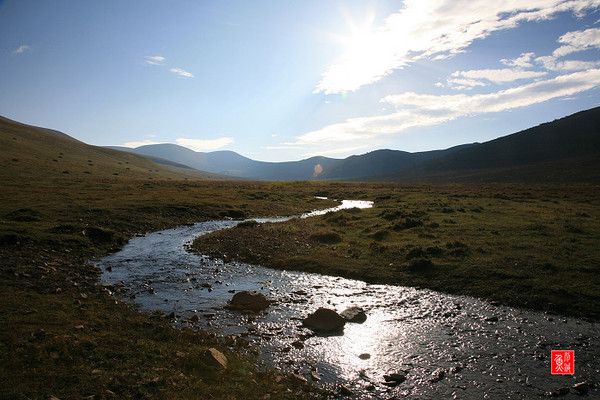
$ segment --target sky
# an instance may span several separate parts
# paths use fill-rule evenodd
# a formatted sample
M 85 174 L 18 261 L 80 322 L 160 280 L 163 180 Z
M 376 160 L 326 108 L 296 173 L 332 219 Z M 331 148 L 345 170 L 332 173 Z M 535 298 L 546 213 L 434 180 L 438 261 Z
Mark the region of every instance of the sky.
M 305 0 L 297 2 L 271 1 L 221 1 L 163 0 L 126 1 L 0 0 L 0 115 L 26 123 L 56 129 L 90 144 L 136 146 L 155 143 L 175 143 L 199 151 L 232 150 L 254 159 L 269 161 L 297 160 L 317 155 L 339 158 L 383 148 L 415 152 L 445 148 L 465 143 L 482 142 L 600 105 L 600 0 L 431 0 L 377 1 Z

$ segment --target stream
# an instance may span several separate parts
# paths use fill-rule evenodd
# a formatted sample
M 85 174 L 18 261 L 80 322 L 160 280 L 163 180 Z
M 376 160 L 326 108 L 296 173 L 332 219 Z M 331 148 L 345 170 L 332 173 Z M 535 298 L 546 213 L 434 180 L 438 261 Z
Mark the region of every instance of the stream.
M 389 285 L 368 284 L 361 281 L 316 274 L 278 270 L 237 262 L 227 262 L 188 252 L 186 247 L 198 236 L 233 227 L 242 221 L 221 220 L 204 222 L 156 232 L 132 238 L 120 251 L 94 262 L 102 271 L 102 281 L 121 298 L 136 304 L 141 310 L 174 313 L 178 324 L 247 340 L 257 349 L 261 363 L 294 373 L 327 388 L 352 394 L 352 398 L 367 399 L 409 398 L 424 399 L 519 399 L 558 396 L 562 398 L 600 397 L 599 382 L 593 385 L 600 373 L 600 324 L 538 312 L 502 306 L 471 297 L 450 295 L 423 289 Z M 301 319 L 320 307 L 332 308 L 339 312 L 350 306 L 362 306 L 368 317 L 364 323 L 346 323 L 343 334 L 335 336 L 316 336 L 301 325 Z M 260 314 L 245 314 L 224 308 L 235 292 L 254 289 L 276 302 Z M 575 375 L 550 375 L 550 353 L 552 349 L 575 349 Z M 337 207 L 304 214 L 304 218 L 353 207 L 369 208 L 373 202 L 345 200 Z M 384 374 L 399 373 L 407 377 L 401 384 L 385 383 Z M 256 218 L 260 222 L 284 222 L 292 217 Z M 589 390 L 572 387 L 580 382 L 589 382 Z

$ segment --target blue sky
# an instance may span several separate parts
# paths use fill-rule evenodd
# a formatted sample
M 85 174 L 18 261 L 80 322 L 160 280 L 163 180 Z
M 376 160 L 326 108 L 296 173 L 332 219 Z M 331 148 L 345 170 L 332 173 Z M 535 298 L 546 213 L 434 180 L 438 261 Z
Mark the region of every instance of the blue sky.
M 494 2 L 478 0 L 339 1 L 180 1 L 170 0 L 81 2 L 53 0 L 21 1 L 0 1 L 0 115 L 28 123 L 58 129 L 90 144 L 109 145 L 173 142 L 198 150 L 230 149 L 255 159 L 276 161 L 300 159 L 319 154 L 338 158 L 382 148 L 416 151 L 444 148 L 462 143 L 488 140 L 581 110 L 600 105 L 600 0 L 543 0 Z

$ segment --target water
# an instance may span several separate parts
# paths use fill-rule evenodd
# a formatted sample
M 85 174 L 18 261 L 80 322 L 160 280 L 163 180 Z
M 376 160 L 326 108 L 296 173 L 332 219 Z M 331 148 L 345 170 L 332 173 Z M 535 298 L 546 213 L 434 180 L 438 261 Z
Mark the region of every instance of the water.
M 219 334 L 241 337 L 255 344 L 262 362 L 302 375 L 320 385 L 333 388 L 342 384 L 354 392 L 356 398 L 389 398 L 396 397 L 425 398 L 510 399 L 538 397 L 581 381 L 593 382 L 600 371 L 600 324 L 496 305 L 470 297 L 446 295 L 432 291 L 391 285 L 372 285 L 360 281 L 308 273 L 282 271 L 236 262 L 228 263 L 187 252 L 186 247 L 198 236 L 234 226 L 240 221 L 223 220 L 198 223 L 134 238 L 120 251 L 96 262 L 103 271 L 102 281 L 113 287 L 120 297 L 126 298 L 148 311 L 159 310 L 177 315 L 178 324 L 187 324 Z M 341 336 L 312 336 L 310 331 L 302 327 L 300 319 L 321 306 L 336 309 L 339 313 L 352 304 L 365 308 L 368 318 L 363 324 L 347 323 Z M 223 308 L 234 292 L 241 290 L 257 290 L 276 302 L 266 312 L 251 316 Z M 552 376 L 549 371 L 550 349 L 573 349 L 576 353 L 576 376 Z M 303 218 L 351 207 L 370 208 L 371 202 L 345 200 L 339 207 L 305 214 Z M 395 387 L 384 386 L 383 374 L 400 371 L 406 373 L 406 381 Z M 290 217 L 256 219 L 260 222 L 283 222 Z M 435 383 L 432 374 L 442 369 L 445 377 Z M 195 313 L 200 318 L 196 324 L 186 321 Z M 590 389 L 589 396 L 600 396 L 599 389 Z M 564 398 L 579 397 L 573 389 Z

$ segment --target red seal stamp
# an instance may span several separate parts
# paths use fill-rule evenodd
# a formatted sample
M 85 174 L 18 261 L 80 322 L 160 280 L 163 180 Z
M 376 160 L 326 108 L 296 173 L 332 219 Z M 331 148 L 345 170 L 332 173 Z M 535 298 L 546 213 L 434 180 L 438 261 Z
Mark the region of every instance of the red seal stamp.
M 551 375 L 573 375 L 575 370 L 575 354 L 574 350 L 551 350 Z

